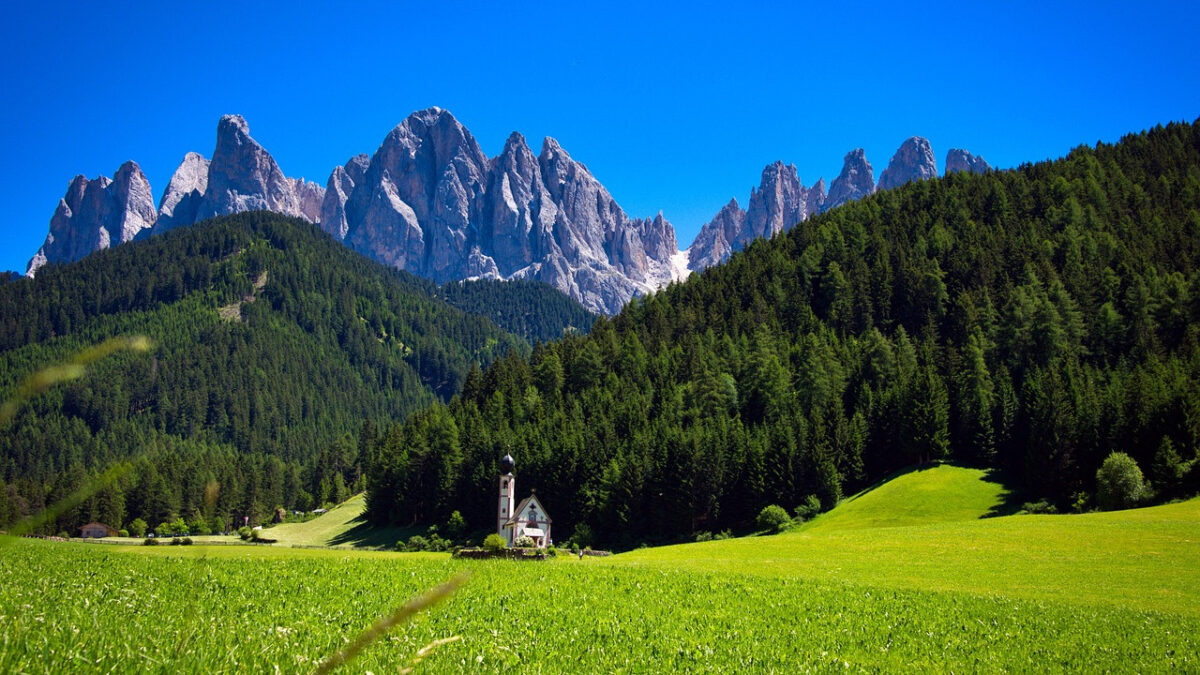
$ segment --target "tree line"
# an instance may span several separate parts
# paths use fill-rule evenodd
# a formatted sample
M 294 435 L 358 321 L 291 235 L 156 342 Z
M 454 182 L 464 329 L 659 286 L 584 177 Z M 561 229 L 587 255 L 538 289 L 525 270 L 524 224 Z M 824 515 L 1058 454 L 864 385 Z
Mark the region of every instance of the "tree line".
M 487 527 L 494 518 L 497 462 L 507 452 L 517 458 L 518 486 L 536 491 L 558 523 L 581 527 L 610 546 L 679 539 L 698 532 L 747 527 L 766 504 L 800 507 L 815 496 L 824 508 L 908 465 L 945 459 L 996 469 L 1031 497 L 1068 509 L 1094 505 L 1097 469 L 1112 451 L 1125 452 L 1147 473 L 1156 501 L 1192 494 L 1200 488 L 1200 273 L 1200 125 L 1174 124 L 1127 136 L 1118 143 L 1076 148 L 1063 159 L 980 175 L 960 173 L 880 193 L 813 218 L 770 240 L 755 242 L 723 264 L 629 305 L 613 319 L 598 319 L 590 334 L 536 347 L 528 357 L 513 353 L 467 375 L 460 396 L 417 413 L 374 439 L 367 473 L 370 518 L 378 522 L 439 522 L 458 509 L 473 527 Z

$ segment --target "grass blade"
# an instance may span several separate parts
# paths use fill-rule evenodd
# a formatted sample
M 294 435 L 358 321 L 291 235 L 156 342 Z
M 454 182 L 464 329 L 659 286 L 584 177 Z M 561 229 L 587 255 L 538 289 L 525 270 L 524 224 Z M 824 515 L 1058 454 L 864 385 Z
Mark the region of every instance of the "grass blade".
M 368 645 L 396 626 L 406 621 L 415 614 L 445 599 L 465 583 L 468 576 L 464 571 L 443 584 L 410 600 L 391 614 L 381 618 L 344 648 L 321 663 L 314 675 L 323 675 L 352 660 Z M 431 650 L 445 643 L 439 641 L 426 646 L 419 652 L 414 664 L 426 655 L 421 654 L 427 649 Z

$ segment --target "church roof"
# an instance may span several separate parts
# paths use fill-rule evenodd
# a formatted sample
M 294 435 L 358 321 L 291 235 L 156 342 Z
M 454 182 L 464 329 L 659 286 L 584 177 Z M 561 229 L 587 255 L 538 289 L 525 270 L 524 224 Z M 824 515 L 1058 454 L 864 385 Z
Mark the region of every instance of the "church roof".
M 540 513 L 539 520 L 543 520 L 548 523 L 552 523 L 552 520 L 536 496 L 531 494 L 530 496 L 521 501 L 513 511 L 509 520 L 505 522 L 505 527 L 516 523 L 516 518 L 519 514 L 523 513 L 531 501 L 537 506 Z

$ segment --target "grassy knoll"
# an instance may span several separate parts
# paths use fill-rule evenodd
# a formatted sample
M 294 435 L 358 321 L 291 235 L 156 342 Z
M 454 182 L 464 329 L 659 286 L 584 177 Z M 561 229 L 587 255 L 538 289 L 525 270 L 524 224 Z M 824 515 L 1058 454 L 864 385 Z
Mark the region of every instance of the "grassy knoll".
M 985 471 L 947 465 L 941 465 L 902 473 L 876 487 L 845 500 L 834 510 L 806 524 L 809 532 L 905 526 L 976 520 L 996 513 L 1004 507 L 1008 493 L 1001 484 L 987 480 Z
M 452 560 L 443 554 L 252 546 L 110 547 L 22 540 L 0 544 L 0 672 L 199 671 L 306 672 L 377 617 L 464 568 L 472 573 L 469 583 L 445 603 L 367 649 L 351 671 L 393 672 L 423 645 L 442 637 L 459 636 L 419 666 L 427 672 L 600 672 L 864 670 L 893 672 L 964 671 L 1155 671 L 1200 669 L 1199 501 L 1110 514 L 983 518 L 1000 494 L 976 472 L 945 467 L 904 475 L 791 533 L 645 550 L 606 558 L 536 563 Z M 938 493 L 922 488 L 922 482 L 939 483 L 949 496 L 945 512 L 932 509 Z M 909 513 L 888 517 L 888 501 L 904 501 Z

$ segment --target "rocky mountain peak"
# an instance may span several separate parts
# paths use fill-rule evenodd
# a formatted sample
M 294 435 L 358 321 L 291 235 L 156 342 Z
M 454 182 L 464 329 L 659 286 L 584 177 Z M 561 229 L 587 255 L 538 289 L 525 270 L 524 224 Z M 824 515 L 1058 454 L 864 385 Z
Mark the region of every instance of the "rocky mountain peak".
M 825 200 L 823 181 L 811 191 L 802 184 L 795 166 L 776 161 L 763 168 L 758 186 L 751 189 L 747 210 L 742 211 L 735 199 L 727 203 L 710 222 L 703 226 L 688 251 L 688 269 L 700 270 L 724 261 L 734 252 L 743 248 L 751 241 L 760 237 L 770 237 L 782 231 L 790 229 L 818 211 Z
M 358 181 L 347 167 L 334 171 L 326 191 L 322 220 L 336 219 L 337 193 L 349 194 L 344 203 L 345 242 L 372 258 L 439 281 L 476 277 L 529 278 L 551 283 L 595 311 L 614 313 L 633 295 L 655 289 L 672 277 L 671 258 L 678 254 L 673 228 L 665 218 L 630 219 L 585 165 L 576 161 L 552 138 L 545 139 L 536 157 L 522 134 L 510 134 L 500 154 L 488 160 L 471 134 L 447 110 L 429 109 L 411 115 L 388 134 Z
M 365 224 L 370 211 L 378 226 L 403 224 L 407 243 L 403 268 L 441 282 L 455 279 L 458 264 L 470 255 L 469 239 L 473 238 L 473 217 L 477 215 L 486 186 L 489 162 L 476 140 L 449 112 L 438 108 L 430 108 L 412 114 L 390 132 L 372 158 L 361 182 L 357 183 L 345 206 L 348 236 L 362 252 L 373 256 L 394 244 L 379 241 L 368 232 L 357 234 L 353 230 Z M 415 249 L 415 230 L 420 230 L 423 252 Z M 416 218 L 409 222 L 408 211 Z
M 825 182 L 822 176 L 815 185 L 810 188 L 808 193 L 807 210 L 809 216 L 822 212 L 824 209 L 824 205 L 827 198 Z
M 148 180 L 137 163 L 131 160 L 123 164 L 114 175 L 110 190 L 115 209 L 113 216 L 113 234 L 118 244 L 130 241 L 140 232 L 154 226 L 157 219 L 157 213 L 151 188 Z
M 301 216 L 312 223 L 319 223 L 320 221 L 325 189 L 315 182 L 306 180 L 302 177 L 295 179 L 287 179 L 291 184 Z
M 517 131 L 512 131 L 506 140 L 505 147 L 519 145 L 529 146 L 523 134 Z
M 243 116 L 239 114 L 228 114 L 221 117 L 218 124 L 218 145 L 224 140 L 239 143 L 244 139 L 253 142 L 249 135 L 249 127 L 247 122 Z
M 365 153 L 351 157 L 343 167 L 352 181 L 359 182 L 363 179 L 370 163 L 370 157 Z
M 661 210 L 652 218 L 647 218 L 635 222 L 647 256 L 650 260 L 667 261 L 678 252 L 678 246 L 674 227 L 666 220 Z
M 807 217 L 807 190 L 800 181 L 796 167 L 792 165 L 785 165 L 779 160 L 764 168 L 757 191 L 753 191 L 747 209 L 746 224 L 753 237 L 770 237 L 795 225 Z
M 975 173 L 983 173 L 991 169 L 990 165 L 981 157 L 976 156 L 966 150 L 954 148 L 949 150 L 946 157 L 945 166 L 945 171 L 946 175 L 956 171 L 961 171 Z
M 492 162 L 493 171 L 509 172 L 516 171 L 522 175 L 530 175 L 533 170 L 540 170 L 537 164 L 537 160 L 523 135 L 514 131 L 508 138 L 500 154 Z
M 932 178 L 938 175 L 934 156 L 929 140 L 915 136 L 904 141 L 893 156 L 888 166 L 879 178 L 878 190 L 892 189 L 912 181 Z
M 604 242 L 629 219 L 602 184 L 592 175 L 585 165 L 574 160 L 555 139 L 546 136 L 538 161 L 546 190 L 557 206 L 561 217 L 559 224 L 566 226 L 570 236 L 564 251 L 569 255 L 578 255 L 595 260 L 605 258 Z
M 861 147 L 847 153 L 844 158 L 842 170 L 831 184 L 828 196 L 823 205 L 823 211 L 837 206 L 867 196 L 874 192 L 875 186 L 872 167 L 865 157 L 865 152 Z
M 356 185 L 362 183 L 370 161 L 367 155 L 360 154 L 348 160 L 345 165 L 336 167 L 328 179 L 321 203 L 319 222 L 324 230 L 339 240 L 345 240 L 349 227 L 345 210 L 346 204 Z
M 566 154 L 562 147 L 556 139 L 547 135 L 543 140 L 542 150 L 538 158 L 548 158 L 560 154 Z
M 51 220 L 48 235 L 43 245 L 30 261 L 26 273 L 33 277 L 39 268 L 50 262 L 61 263 L 76 260 L 96 251 L 132 240 L 138 233 L 154 225 L 157 215 L 148 181 L 136 162 L 128 161 L 120 166 L 112 179 L 102 175 L 91 181 L 81 174 L 71 181 Z
M 253 210 L 267 210 L 291 216 L 305 217 L 294 190 L 294 183 L 285 176 L 271 155 L 250 136 L 248 124 L 241 115 L 225 115 L 219 120 L 216 146 L 209 166 L 207 186 L 197 210 L 196 219 L 201 219 Z
M 196 214 L 201 200 L 207 189 L 208 179 L 209 161 L 198 153 L 188 152 L 172 176 L 160 200 L 157 229 L 162 232 L 180 224 L 190 224 L 196 221 Z
M 688 251 L 688 267 L 693 270 L 701 270 L 720 263 L 731 254 L 743 233 L 745 214 L 734 197 L 707 223 L 700 230 Z
M 491 163 L 491 175 L 483 212 L 485 225 L 481 232 L 481 245 L 493 254 L 489 256 L 480 251 L 476 255 L 478 269 L 487 271 L 495 267 L 497 276 L 506 277 L 530 265 L 536 259 L 552 254 L 562 254 L 552 237 L 557 208 L 545 188 L 539 164 L 521 133 L 513 132 L 508 138 L 502 151 Z

